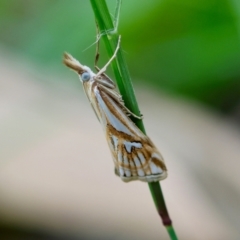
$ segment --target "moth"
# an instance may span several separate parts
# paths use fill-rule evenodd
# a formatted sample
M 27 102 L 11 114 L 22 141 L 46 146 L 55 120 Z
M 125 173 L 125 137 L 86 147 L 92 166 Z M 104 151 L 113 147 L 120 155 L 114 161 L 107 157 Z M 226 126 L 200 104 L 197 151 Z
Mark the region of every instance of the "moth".
M 121 96 L 116 90 L 116 86 L 112 80 L 105 74 L 106 69 L 116 55 L 120 44 L 120 38 L 114 54 L 105 66 L 101 69 L 97 68 L 98 72 L 94 73 L 89 67 L 83 65 L 69 54 L 65 52 L 63 61 L 65 65 L 72 69 L 78 74 L 87 97 L 98 119 L 101 124 L 111 152 L 115 168 L 115 172 L 125 183 L 133 180 L 140 180 L 146 182 L 155 182 L 167 178 L 167 170 L 162 156 L 150 139 L 140 131 L 138 127 L 132 121 L 129 116 L 138 117 L 134 114 L 125 106 Z

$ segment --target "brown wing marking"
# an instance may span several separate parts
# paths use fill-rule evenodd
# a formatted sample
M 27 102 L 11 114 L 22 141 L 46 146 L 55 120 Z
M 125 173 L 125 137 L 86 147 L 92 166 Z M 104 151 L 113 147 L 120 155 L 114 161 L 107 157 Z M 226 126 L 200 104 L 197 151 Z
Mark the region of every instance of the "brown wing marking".
M 161 157 L 160 154 L 152 143 L 149 138 L 145 137 L 144 139 L 138 139 L 138 137 L 135 138 L 123 133 L 119 133 L 115 128 L 110 125 L 107 125 L 106 131 L 108 143 L 109 144 L 114 161 L 116 170 L 115 169 L 116 174 L 120 176 L 124 181 L 128 181 L 140 179 L 140 180 L 148 182 L 153 181 L 158 181 L 166 177 L 166 173 L 167 169 L 162 159 L 155 157 L 157 156 Z M 124 143 L 125 141 L 132 143 L 141 143 L 142 147 L 138 148 L 132 146 L 131 151 L 132 152 L 128 152 Z M 121 153 L 119 156 L 119 151 Z M 116 139 L 118 140 L 116 143 Z M 112 139 L 115 138 L 115 140 Z

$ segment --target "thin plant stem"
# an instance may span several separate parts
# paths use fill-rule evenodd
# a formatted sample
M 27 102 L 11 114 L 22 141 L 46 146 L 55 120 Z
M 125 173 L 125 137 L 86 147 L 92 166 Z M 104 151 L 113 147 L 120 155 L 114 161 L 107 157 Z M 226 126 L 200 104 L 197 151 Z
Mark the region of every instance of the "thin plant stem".
M 110 58 L 112 56 L 117 45 L 119 36 L 117 26 L 114 26 L 113 22 L 109 13 L 105 0 L 90 0 L 97 24 L 99 28 L 101 36 L 105 44 L 105 46 Z M 140 116 L 140 112 L 134 92 L 130 76 L 124 56 L 120 46 L 120 48 L 116 57 L 112 62 L 112 66 L 113 70 L 119 90 L 122 96 L 125 103 L 126 107 L 136 115 Z M 156 208 L 169 235 L 171 240 L 178 240 L 170 218 L 168 213 L 161 187 L 159 182 L 151 182 L 153 183 L 148 183 L 151 194 L 155 204 Z M 145 129 L 143 123 L 141 119 L 131 118 L 134 122 L 144 134 L 146 134 Z M 116 1 L 118 4 L 116 10 L 118 15 L 114 17 L 114 21 L 118 24 L 119 20 L 119 16 L 121 0 Z

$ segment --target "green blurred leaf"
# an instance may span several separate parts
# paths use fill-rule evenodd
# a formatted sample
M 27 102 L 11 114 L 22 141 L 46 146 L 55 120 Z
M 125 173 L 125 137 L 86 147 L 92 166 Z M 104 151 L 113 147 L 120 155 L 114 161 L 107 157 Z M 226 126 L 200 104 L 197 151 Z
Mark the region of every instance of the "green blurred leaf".
M 240 99 L 239 87 L 240 69 L 240 5 L 238 0 L 160 0 L 133 0 L 129 1 L 123 0 L 119 31 L 123 38 L 123 46 L 131 73 L 134 79 L 142 80 L 142 82 L 175 94 L 180 94 L 204 102 L 224 111 L 230 111 Z M 63 51 L 68 51 L 78 58 L 84 64 L 92 66 L 94 58 L 95 46 L 85 49 L 95 42 L 95 27 L 94 18 L 89 2 L 76 0 L 69 1 L 59 0 L 37 0 L 33 1 L 27 0 L 1 0 L 0 5 L 0 43 L 15 52 L 22 54 L 47 69 L 52 68 L 64 72 L 61 61 Z M 113 15 L 116 2 L 108 0 Z M 105 62 L 106 58 L 103 49 L 101 49 L 101 64 Z

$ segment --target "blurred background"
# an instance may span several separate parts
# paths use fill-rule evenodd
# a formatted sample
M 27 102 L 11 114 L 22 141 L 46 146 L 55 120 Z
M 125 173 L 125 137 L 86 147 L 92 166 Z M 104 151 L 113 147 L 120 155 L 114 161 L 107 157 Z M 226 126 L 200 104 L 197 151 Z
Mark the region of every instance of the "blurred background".
M 112 162 L 103 133 L 85 96 L 77 76 L 62 65 L 62 55 L 64 51 L 69 52 L 84 64 L 93 67 L 95 50 L 96 31 L 94 17 L 89 1 L 39 0 L 0 0 L 0 207 L 0 239 L 169 239 L 155 210 L 147 185 L 140 182 L 124 183 L 114 175 Z M 123 1 L 120 18 L 119 32 L 122 36 L 122 44 L 148 134 L 159 148 L 165 158 L 169 173 L 169 178 L 161 183 L 171 216 L 180 239 L 240 240 L 240 178 L 239 174 L 240 158 L 240 2 L 236 0 L 135 0 Z M 108 60 L 102 43 L 101 44 L 100 67 Z M 107 1 L 111 13 L 114 14 L 116 1 Z

